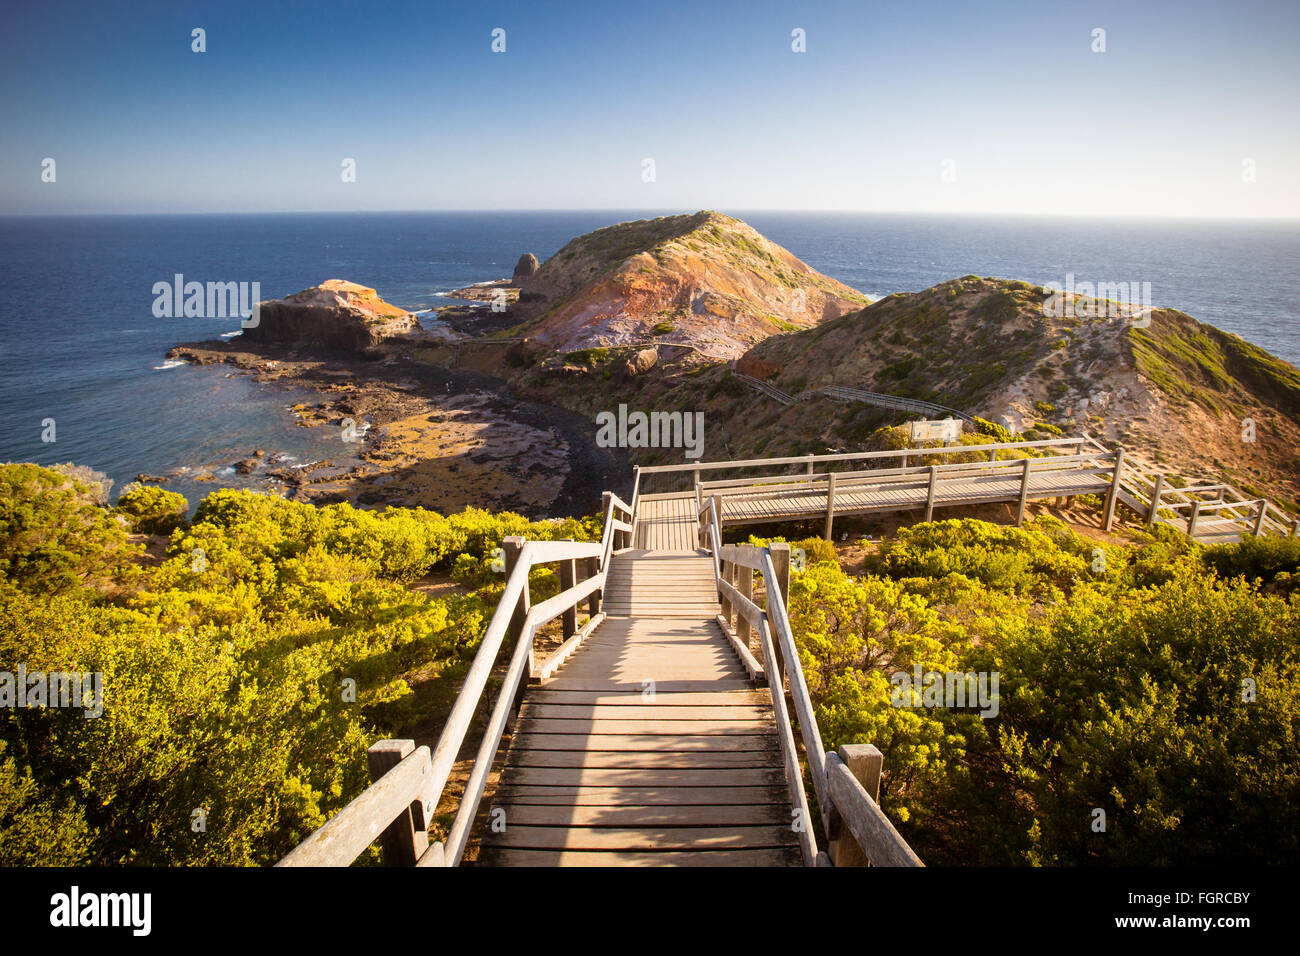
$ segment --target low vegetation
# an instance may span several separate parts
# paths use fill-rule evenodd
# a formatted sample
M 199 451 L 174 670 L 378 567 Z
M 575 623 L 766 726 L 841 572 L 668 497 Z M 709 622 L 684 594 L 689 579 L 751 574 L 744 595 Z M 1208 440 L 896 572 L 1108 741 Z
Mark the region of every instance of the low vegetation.
M 32 464 L 0 467 L 0 671 L 102 673 L 104 693 L 102 716 L 65 708 L 0 708 L 0 865 L 54 864 L 272 864 L 367 785 L 364 750 L 375 738 L 407 736 L 450 698 L 498 600 L 504 577 L 493 570 L 494 550 L 506 534 L 587 540 L 597 531 L 590 521 L 539 522 L 472 509 L 448 517 L 416 508 L 367 512 L 343 504 L 321 508 L 248 492 L 220 490 L 203 499 L 192 522 L 172 526 L 161 563 L 146 567 L 122 525 L 172 525 L 180 496 L 136 490 L 115 513 L 96 503 L 81 483 Z M 532 586 L 541 597 L 559 590 L 553 573 L 539 569 Z M 431 575 L 450 586 L 434 598 L 411 586 Z
M 932 864 L 1154 865 L 1300 862 L 1300 837 L 1284 818 L 1300 796 L 1300 549 L 1295 542 L 1250 542 L 1201 550 L 1167 531 L 1131 546 L 1097 545 L 1046 516 L 1019 530 L 972 520 L 949 520 L 905 528 L 868 556 L 862 575 L 847 575 L 836 561 L 816 561 L 793 577 L 789 607 L 825 744 L 873 743 L 885 753 L 882 805 L 923 859 Z M 986 717 L 973 708 L 892 706 L 890 674 L 920 666 L 921 671 L 998 674 L 997 711 Z
M 64 708 L 0 708 L 0 864 L 270 864 L 366 787 L 365 747 L 377 737 L 434 735 L 504 585 L 495 551 L 504 535 L 593 540 L 595 520 L 531 522 L 515 514 L 312 506 L 242 491 L 214 491 L 185 522 L 183 498 L 155 490 L 130 488 L 112 510 L 81 479 L 33 465 L 0 465 L 0 669 L 103 674 L 103 715 Z M 966 518 L 914 525 L 867 549 L 860 573 L 846 573 L 829 541 L 805 539 L 791 580 L 790 613 L 825 744 L 873 743 L 886 755 L 882 805 L 928 864 L 1190 864 L 1300 861 L 1300 839 L 1287 814 L 1300 795 L 1300 542 L 1272 539 L 1202 548 L 1165 529 L 1126 545 L 1089 541 L 1050 517 L 1040 517 L 1019 529 Z M 894 706 L 891 674 L 924 671 L 997 675 L 995 708 Z M 532 582 L 537 599 L 557 592 L 555 575 L 539 569 Z M 149 561 L 133 529 L 166 548 Z

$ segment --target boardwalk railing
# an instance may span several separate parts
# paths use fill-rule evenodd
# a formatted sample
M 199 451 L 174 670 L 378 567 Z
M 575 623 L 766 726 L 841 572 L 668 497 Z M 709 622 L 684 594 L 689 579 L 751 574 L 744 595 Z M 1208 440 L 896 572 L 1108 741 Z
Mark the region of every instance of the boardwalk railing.
M 1174 486 L 1165 473 L 1129 466 L 1122 471 L 1117 498 L 1150 526 L 1164 524 L 1175 528 L 1194 540 L 1236 540 L 1246 535 L 1296 537 L 1300 521 L 1267 499 L 1250 496 L 1228 483 L 1214 483 Z M 1084 438 L 1088 448 L 1106 450 L 1097 440 L 1085 434 Z
M 1104 495 L 1104 526 L 1110 531 L 1119 504 L 1127 507 L 1148 525 L 1164 523 L 1205 542 L 1236 540 L 1245 535 L 1297 536 L 1300 522 L 1266 499 L 1247 495 L 1231 485 L 1220 483 L 1176 487 L 1166 475 L 1149 472 L 1125 459 L 1123 449 L 1110 450 L 1086 434 L 1080 437 L 1014 442 L 649 466 L 637 468 L 638 487 L 643 493 L 652 481 L 689 476 L 698 510 L 715 493 L 722 498 L 718 512 L 724 524 L 743 524 L 811 519 L 824 514 L 828 538 L 835 515 L 917 508 L 931 521 L 935 507 L 1000 502 L 1014 504 L 1022 521 L 1028 500 L 1087 494 Z M 839 465 L 857 465 L 857 470 L 833 471 Z
M 434 749 L 406 740 L 381 740 L 367 751 L 373 784 L 276 864 L 280 866 L 348 866 L 375 841 L 380 839 L 387 865 L 457 866 L 462 860 L 489 773 L 509 721 L 513 719 L 529 677 L 552 672 L 605 617 L 598 608 L 612 554 L 631 542 L 632 525 L 618 516 L 632 517 L 631 508 L 612 494 L 607 494 L 602 542 L 534 541 L 508 537 L 503 543 L 508 575 L 505 589 Z M 429 841 L 429 828 L 502 646 L 510 636 L 516 638 L 514 649 L 445 843 Z M 535 566 L 559 563 L 562 592 L 533 606 L 530 601 L 528 575 Z M 534 637 L 540 626 L 563 616 L 565 641 L 538 669 L 534 662 Z M 576 626 L 578 606 L 586 600 L 590 617 L 580 630 Z M 577 581 L 579 565 L 588 576 Z
M 682 475 L 698 481 L 705 472 L 745 472 L 783 470 L 788 478 L 792 465 L 796 473 L 815 474 L 819 467 L 852 462 L 867 462 L 884 467 L 906 467 L 909 462 L 937 456 L 944 462 L 957 455 L 987 455 L 990 461 L 1020 459 L 1026 455 L 1052 452 L 1080 454 L 1086 451 L 1084 438 L 1062 438 L 1043 440 L 934 447 L 913 447 L 900 449 L 703 462 L 662 465 L 637 466 L 636 471 L 640 493 L 647 494 L 651 476 L 668 477 Z M 689 490 L 691 485 L 685 486 L 670 490 Z
M 723 631 L 748 654 L 749 635 L 756 635 L 762 656 L 796 818 L 804 823 L 798 835 L 806 864 L 917 866 L 923 865 L 877 804 L 882 754 L 870 745 L 844 746 L 833 752 L 825 752 L 787 613 L 790 564 L 789 545 L 777 543 L 761 549 L 750 545 L 721 545 L 718 499 L 715 495 L 700 508 L 701 543 L 714 557 Z M 830 844 L 827 852 L 818 854 L 786 694 L 787 679 L 792 707 L 798 724 L 824 828 Z M 766 597 L 766 609 L 754 601 L 754 573 L 760 573 Z

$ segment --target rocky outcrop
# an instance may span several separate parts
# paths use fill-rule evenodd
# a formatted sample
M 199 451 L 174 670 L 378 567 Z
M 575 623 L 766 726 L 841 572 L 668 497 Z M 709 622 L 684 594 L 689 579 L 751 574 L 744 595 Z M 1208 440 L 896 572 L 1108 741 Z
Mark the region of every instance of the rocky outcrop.
M 340 279 L 330 279 L 320 285 L 281 299 L 259 303 L 258 324 L 244 330 L 244 337 L 253 342 L 296 344 L 331 350 L 358 352 L 378 346 L 386 339 L 420 331 L 420 324 L 415 316 L 381 299 L 374 289 Z
M 525 253 L 519 259 L 513 273 L 513 281 L 517 284 L 522 280 L 529 278 L 537 272 L 539 268 L 539 262 L 535 255 L 531 253 Z
M 642 375 L 654 368 L 658 362 L 659 355 L 656 348 L 639 349 L 625 364 L 625 373 L 629 376 Z
M 809 328 L 864 306 L 869 297 L 821 274 L 743 222 L 716 212 L 706 212 L 619 224 L 575 238 L 529 276 L 515 280 L 521 295 L 510 311 L 516 322 L 525 322 L 528 335 L 560 352 L 644 344 L 671 329 L 672 344 L 691 345 L 704 360 L 735 359 L 753 344 L 777 333 Z

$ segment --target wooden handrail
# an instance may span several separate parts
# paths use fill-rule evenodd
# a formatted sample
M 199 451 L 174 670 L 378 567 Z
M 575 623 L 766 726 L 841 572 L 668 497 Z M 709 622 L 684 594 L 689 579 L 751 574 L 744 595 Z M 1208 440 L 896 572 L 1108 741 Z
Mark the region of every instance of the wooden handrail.
M 528 613 L 490 719 L 479 747 L 472 770 L 445 845 L 445 865 L 458 867 L 468 841 L 471 827 L 483 795 L 487 778 L 500 745 L 508 719 L 513 712 L 515 699 L 531 659 L 534 637 L 539 627 L 580 603 L 603 584 L 603 575 L 596 575 L 533 607 Z M 573 557 L 596 556 L 592 553 Z
M 923 864 L 870 795 L 836 753 L 827 753 L 826 758 L 827 793 L 834 809 L 873 865 L 884 866 L 919 867 Z
M 405 812 L 424 834 L 431 822 L 506 635 L 527 592 L 529 574 L 535 565 L 598 558 L 596 573 L 527 610 L 510 663 L 445 845 L 436 842 L 418 857 L 419 865 L 459 865 L 507 719 L 514 711 L 522 682 L 531 668 L 533 642 L 537 628 L 576 607 L 605 586 L 614 535 L 631 527 L 613 518 L 615 509 L 626 510 L 626 504 L 611 501 L 602 542 L 524 541 L 501 598 L 473 660 L 435 748 L 418 747 L 282 859 L 279 865 L 348 865 Z
M 725 609 L 731 608 L 758 636 L 782 749 L 796 812 L 807 814 L 807 800 L 793 739 L 793 722 L 785 703 L 786 682 L 804 746 L 809 772 L 828 835 L 842 822 L 859 842 L 865 859 L 878 865 L 922 865 L 860 783 L 846 770 L 857 789 L 847 788 L 837 781 L 833 790 L 828 778 L 828 762 L 839 757 L 825 752 L 784 599 L 782 583 L 773 560 L 772 545 L 761 549 L 751 545 L 722 545 L 720 541 L 716 494 L 701 511 L 702 531 L 706 532 L 715 560 L 717 589 Z M 743 568 L 745 574 L 761 573 L 768 607 L 760 607 L 747 591 L 732 584 L 723 568 Z M 799 835 L 806 862 L 816 851 L 815 839 Z M 719 621 L 731 638 L 729 620 L 720 614 Z M 851 866 L 855 858 L 845 853 L 844 862 Z M 833 841 L 832 852 L 841 852 Z
M 753 459 L 733 461 L 717 461 L 668 465 L 640 466 L 641 473 L 662 473 L 701 470 L 717 470 L 807 463 L 860 460 L 921 454 L 951 454 L 994 450 L 1034 448 L 1058 446 L 1079 446 L 1084 442 L 1083 438 L 1056 439 L 963 446 L 958 445 L 936 448 L 891 450 L 780 457 L 764 459 Z
M 429 747 L 422 746 L 415 749 L 377 782 L 366 789 L 320 828 L 278 862 L 276 866 L 347 866 L 366 850 L 399 815 L 406 812 L 427 788 L 432 772 Z

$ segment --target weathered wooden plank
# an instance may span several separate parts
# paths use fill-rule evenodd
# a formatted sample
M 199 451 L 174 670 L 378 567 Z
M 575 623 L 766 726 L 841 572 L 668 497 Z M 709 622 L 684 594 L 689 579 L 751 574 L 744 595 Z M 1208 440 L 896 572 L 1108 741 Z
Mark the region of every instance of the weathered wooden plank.
M 746 849 L 789 846 L 796 844 L 795 835 L 790 826 L 756 825 L 752 826 L 702 827 L 657 827 L 631 828 L 511 826 L 507 820 L 505 831 L 484 833 L 483 845 L 516 848 L 586 850 L 651 850 Z
M 644 706 L 670 707 L 682 705 L 687 706 L 763 705 L 768 699 L 765 692 L 758 690 L 739 690 L 687 693 L 668 693 L 661 691 L 647 698 L 643 698 L 640 690 L 617 693 L 602 693 L 598 691 L 574 690 L 556 690 L 553 683 L 530 691 L 526 700 L 531 703 L 607 704 L 615 705 L 636 702 Z
M 526 850 L 505 848 L 486 848 L 479 857 L 481 865 L 522 867 L 533 866 L 555 867 L 560 866 L 604 867 L 613 866 L 662 867 L 681 867 L 690 866 L 719 867 L 724 866 L 749 867 L 793 866 L 799 864 L 798 850 L 794 848 L 776 848 L 704 851 L 635 852 Z
M 716 750 L 692 752 L 679 751 L 615 750 L 539 750 L 512 748 L 507 759 L 507 767 L 621 769 L 633 770 L 654 769 L 688 770 L 693 769 L 767 768 L 776 766 L 772 753 L 761 751 L 732 751 Z
M 768 723 L 750 719 L 740 720 L 673 720 L 669 719 L 641 720 L 580 720 L 527 718 L 521 721 L 518 729 L 518 733 L 554 733 L 600 735 L 609 734 L 652 734 L 685 735 L 728 734 L 753 735 L 761 727 L 765 727 Z
M 787 789 L 783 783 L 760 786 L 677 787 L 636 787 L 529 785 L 520 786 L 506 781 L 497 786 L 494 801 L 515 805 L 580 806 L 647 806 L 771 804 L 783 807 L 788 815 L 790 803 Z
M 433 776 L 429 747 L 420 746 L 405 757 L 379 780 L 364 790 L 343 809 L 278 862 L 276 866 L 349 866 L 402 813 L 406 813 Z M 738 773 L 751 774 L 756 772 L 745 770 Z
M 639 679 L 620 679 L 609 676 L 592 678 L 567 676 L 565 670 L 561 670 L 558 675 L 542 686 L 547 690 L 605 693 L 620 693 L 624 692 L 643 693 L 643 682 Z M 657 694 L 717 692 L 734 690 L 743 691 L 753 690 L 753 684 L 746 678 L 731 678 L 720 680 L 703 680 L 691 678 L 661 678 L 655 679 L 655 690 Z
M 510 784 L 517 786 L 595 786 L 618 787 L 675 787 L 679 788 L 736 786 L 741 787 L 764 786 L 784 783 L 784 774 L 780 769 L 767 768 L 652 770 L 623 769 L 535 768 L 522 767 L 514 770 L 510 776 Z
M 678 721 L 693 720 L 722 720 L 731 721 L 752 719 L 758 721 L 770 715 L 770 708 L 750 705 L 716 706 L 674 706 L 670 712 L 656 705 L 627 704 L 597 705 L 535 704 L 527 701 L 521 711 L 521 716 L 542 719 L 613 720 L 635 720 L 658 721 L 669 719 Z
M 622 828 L 653 827 L 677 828 L 698 826 L 703 827 L 752 826 L 759 825 L 789 825 L 790 814 L 784 807 L 773 804 L 634 806 L 561 806 L 498 804 L 504 811 L 506 826 L 565 826 Z
M 521 734 L 514 739 L 513 747 L 522 750 L 579 750 L 587 752 L 611 751 L 698 752 L 756 751 L 771 752 L 777 747 L 774 728 L 765 726 L 765 732 L 748 735 L 679 735 L 668 738 L 653 734 L 602 735 L 598 736 L 562 734 Z

